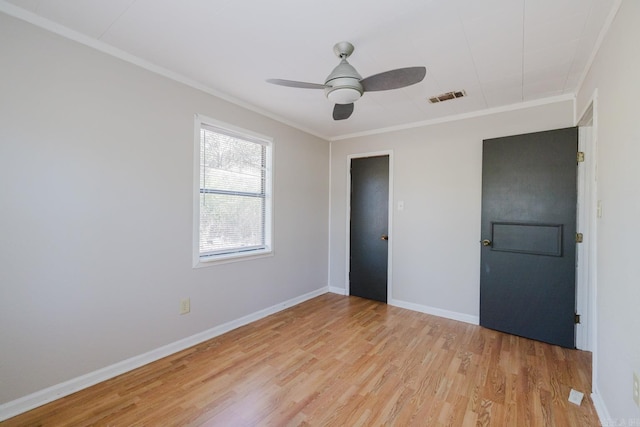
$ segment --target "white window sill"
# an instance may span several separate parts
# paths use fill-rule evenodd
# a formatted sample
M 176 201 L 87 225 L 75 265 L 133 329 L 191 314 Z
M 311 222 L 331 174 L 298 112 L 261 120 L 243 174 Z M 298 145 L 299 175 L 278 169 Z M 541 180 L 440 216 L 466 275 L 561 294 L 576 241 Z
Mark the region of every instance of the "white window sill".
M 269 249 L 259 250 L 241 253 L 236 253 L 203 257 L 196 259 L 192 268 L 203 268 L 221 264 L 245 261 L 262 258 L 273 256 L 273 250 Z

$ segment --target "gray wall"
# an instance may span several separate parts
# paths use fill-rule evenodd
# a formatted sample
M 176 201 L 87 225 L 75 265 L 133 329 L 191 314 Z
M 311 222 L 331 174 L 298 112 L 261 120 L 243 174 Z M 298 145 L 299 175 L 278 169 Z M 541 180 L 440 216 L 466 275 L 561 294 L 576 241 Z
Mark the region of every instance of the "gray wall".
M 330 286 L 344 289 L 347 266 L 346 248 L 347 230 L 347 155 L 393 149 L 393 223 L 389 242 L 392 252 L 392 303 L 468 321 L 476 320 L 479 313 L 480 220 L 481 192 L 482 139 L 573 126 L 573 101 L 566 101 L 435 125 L 333 142 L 331 150 L 331 203 Z M 397 201 L 404 201 L 404 211 L 397 211 Z
M 577 110 L 581 115 L 597 89 L 596 114 L 597 183 L 598 198 L 602 201 L 602 217 L 597 220 L 597 298 L 596 393 L 603 401 L 611 417 L 621 426 L 631 422 L 640 423 L 640 409 L 632 401 L 632 372 L 640 373 L 640 267 L 638 245 L 640 234 L 638 223 L 640 216 L 640 166 L 640 109 L 637 104 L 640 97 L 640 56 L 638 48 L 640 37 L 640 2 L 624 0 L 577 97 Z
M 157 348 L 252 313 L 327 286 L 329 155 L 329 143 L 204 93 L 7 16 L 0 13 L 0 349 L 0 404 Z M 194 113 L 203 114 L 274 138 L 275 257 L 192 270 L 192 206 Z M 191 314 L 178 315 L 180 297 L 191 297 Z

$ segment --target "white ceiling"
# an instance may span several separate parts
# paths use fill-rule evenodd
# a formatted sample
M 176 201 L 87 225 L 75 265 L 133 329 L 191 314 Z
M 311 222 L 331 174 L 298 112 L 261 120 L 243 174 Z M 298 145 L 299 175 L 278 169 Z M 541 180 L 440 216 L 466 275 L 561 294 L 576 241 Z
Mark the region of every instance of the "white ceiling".
M 328 139 L 384 128 L 425 121 L 497 107 L 575 93 L 603 27 L 617 1 L 609 0 L 268 0 L 9 0 L 13 5 L 170 71 L 260 111 Z M 264 79 L 277 78 L 322 83 L 338 62 L 332 50 L 334 44 L 344 39 L 355 44 L 355 51 L 349 60 L 363 77 L 396 68 L 423 65 L 428 69 L 424 82 L 403 89 L 365 94 L 355 105 L 355 111 L 349 119 L 336 122 L 331 117 L 333 107 L 321 91 L 277 86 L 266 83 Z M 431 105 L 426 98 L 446 92 L 463 89 L 468 97 Z M 12 6 L 1 0 L 5 10 Z

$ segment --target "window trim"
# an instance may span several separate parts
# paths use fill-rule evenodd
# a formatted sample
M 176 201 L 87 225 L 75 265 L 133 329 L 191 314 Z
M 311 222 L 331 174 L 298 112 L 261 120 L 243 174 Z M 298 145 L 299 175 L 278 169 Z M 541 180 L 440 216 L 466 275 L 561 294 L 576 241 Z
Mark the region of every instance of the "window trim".
M 192 264 L 193 268 L 206 267 L 223 263 L 235 262 L 272 256 L 274 252 L 273 247 L 273 157 L 274 145 L 273 138 L 227 123 L 196 113 L 194 121 L 194 147 L 193 180 L 193 211 Z M 200 156 L 201 130 L 203 126 L 216 128 L 233 135 L 265 146 L 265 163 L 266 168 L 265 185 L 265 194 L 264 245 L 259 248 L 240 250 L 226 253 L 212 254 L 201 257 L 199 248 L 200 234 Z

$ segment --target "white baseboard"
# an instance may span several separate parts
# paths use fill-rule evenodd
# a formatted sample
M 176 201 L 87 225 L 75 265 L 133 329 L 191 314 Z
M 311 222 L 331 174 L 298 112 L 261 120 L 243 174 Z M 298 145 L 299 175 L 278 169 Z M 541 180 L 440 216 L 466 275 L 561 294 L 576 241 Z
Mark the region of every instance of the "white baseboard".
M 346 295 L 346 289 L 332 286 L 329 286 L 329 292 L 341 295 Z
M 479 316 L 475 316 L 446 310 L 437 308 L 403 301 L 394 299 L 392 299 L 387 303 L 390 305 L 437 316 L 449 319 L 477 325 L 479 324 Z
M 610 415 L 608 410 L 603 400 L 596 387 L 594 386 L 593 393 L 592 391 L 591 398 L 593 403 L 600 421 L 603 426 L 607 426 L 613 420 Z M 610 424 L 613 425 L 620 425 L 618 424 Z
M 318 296 L 327 293 L 329 287 L 323 287 L 316 290 L 253 313 L 202 332 L 139 355 L 67 381 L 0 405 L 0 421 L 2 421 L 104 381 L 135 369 L 218 336 L 230 331 Z

